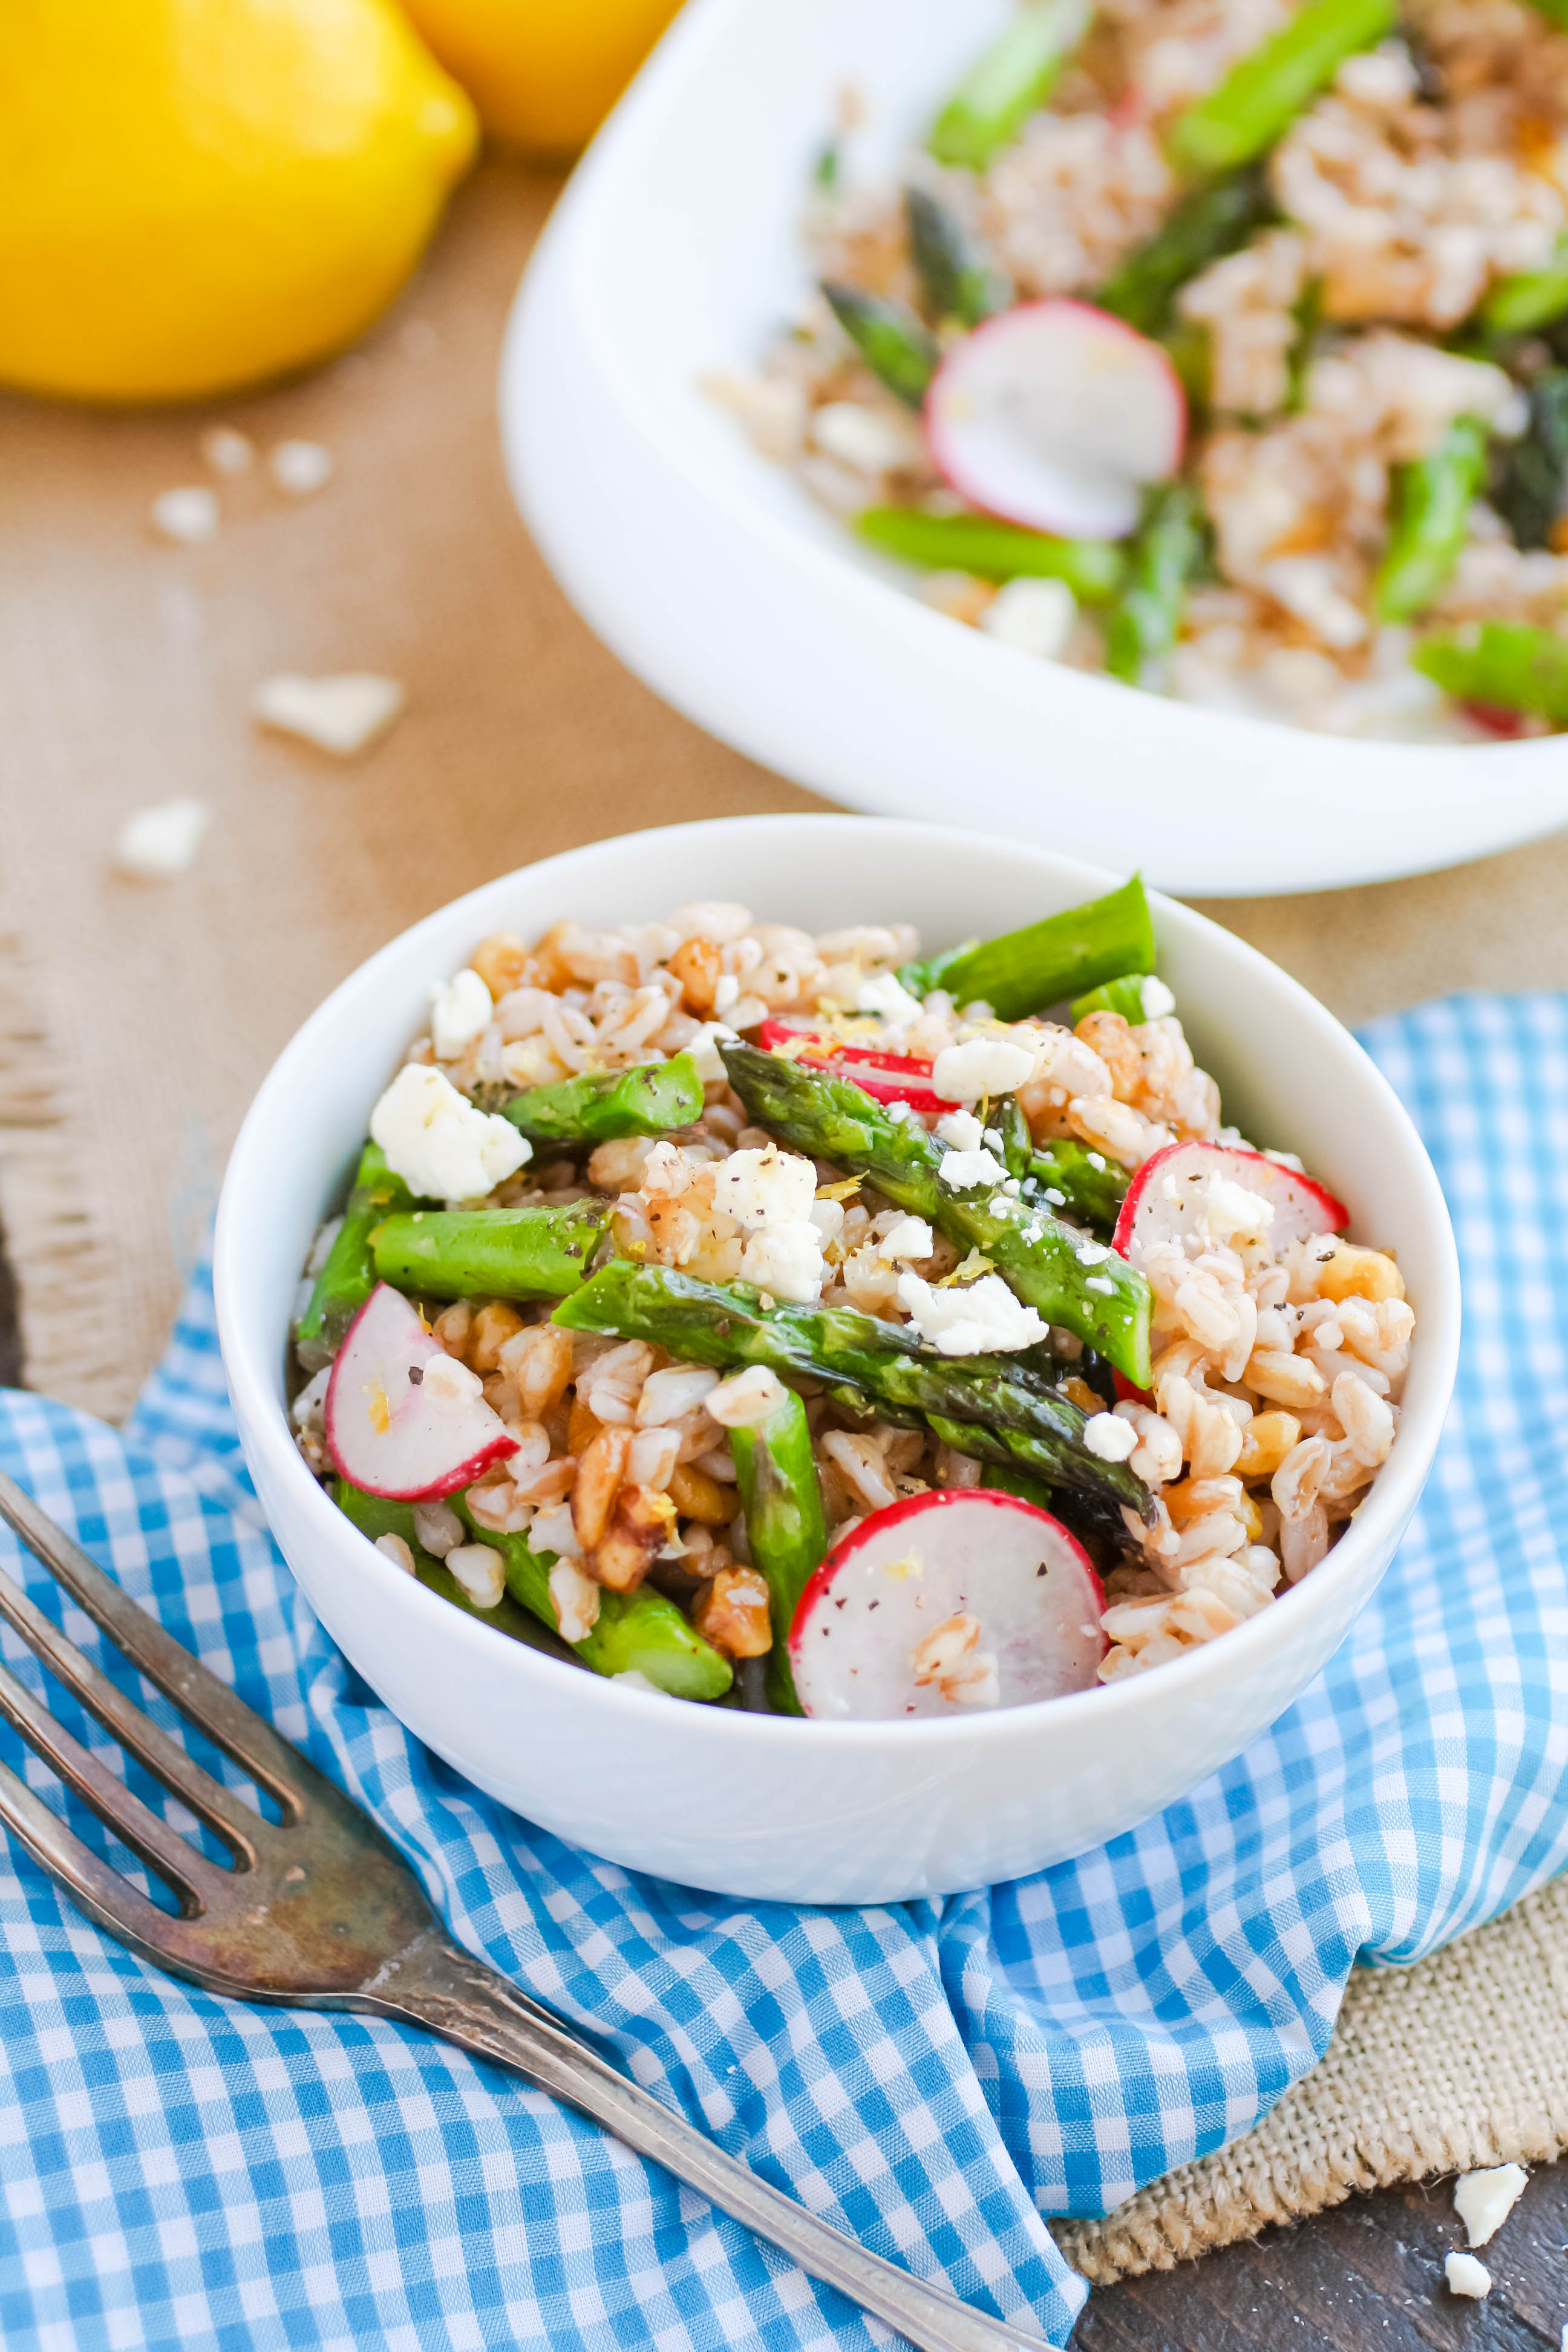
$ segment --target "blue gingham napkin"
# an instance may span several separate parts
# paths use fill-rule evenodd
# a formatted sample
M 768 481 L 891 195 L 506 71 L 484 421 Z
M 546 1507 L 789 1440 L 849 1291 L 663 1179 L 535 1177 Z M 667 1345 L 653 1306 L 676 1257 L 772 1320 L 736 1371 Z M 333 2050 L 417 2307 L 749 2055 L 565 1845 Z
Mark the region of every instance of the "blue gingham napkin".
M 600 1864 L 494 1806 L 426 1753 L 377 1703 L 318 1628 L 269 1543 L 237 1450 L 203 1277 L 125 1433 L 22 1393 L 0 1398 L 0 1460 L 186 1643 L 380 1818 L 464 1942 L 598 2037 L 635 2076 L 761 2172 L 885 2255 L 1063 2345 L 1086 2291 L 1057 2254 L 1045 2217 L 1108 2210 L 1145 2180 L 1246 2129 L 1323 2050 L 1352 1963 L 1408 1961 L 1496 1913 L 1568 1863 L 1568 1602 L 1560 1542 L 1568 1443 L 1568 1000 L 1461 996 L 1375 1025 L 1366 1041 L 1418 1118 L 1455 1212 L 1468 1288 L 1468 1333 L 1456 1408 L 1423 1508 L 1379 1596 L 1324 1674 L 1263 1740 L 1164 1816 L 1079 1862 L 977 1895 L 849 1913 L 731 1904 Z M 395 2024 L 224 2003 L 153 1972 L 93 1929 L 15 1849 L 0 1850 L 0 2338 L 10 2352 L 425 2347 L 859 2347 L 888 2334 L 590 2126 L 503 2074 Z M 5 1536 L 0 1558 L 58 1615 L 58 1589 Z M 67 1630 L 112 1667 L 89 1621 L 66 1608 Z M 6 1633 L 5 1658 L 37 1685 L 31 1657 Z

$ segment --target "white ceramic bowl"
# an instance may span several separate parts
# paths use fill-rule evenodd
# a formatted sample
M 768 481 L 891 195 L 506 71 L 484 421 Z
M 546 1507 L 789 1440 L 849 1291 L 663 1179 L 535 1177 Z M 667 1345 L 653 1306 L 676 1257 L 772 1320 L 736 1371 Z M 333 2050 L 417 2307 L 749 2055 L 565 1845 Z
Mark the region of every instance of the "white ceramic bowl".
M 509 335 L 500 391 L 503 437 L 515 494 L 546 558 L 589 623 L 652 688 L 714 733 L 800 782 L 872 812 L 975 825 L 1143 871 L 1163 888 L 1208 896 L 1300 891 L 1429 870 L 1532 837 L 1568 821 L 1568 746 L 1560 739 L 1437 749 L 1324 738 L 1139 694 L 1110 679 L 1031 660 L 921 605 L 904 572 L 874 556 L 749 446 L 735 422 L 700 391 L 705 373 L 750 367 L 771 328 L 798 307 L 805 271 L 796 230 L 806 174 L 842 81 L 856 82 L 876 107 L 870 150 L 890 161 L 927 121 L 935 98 L 1016 0 L 691 0 L 574 178 L 531 267 Z
M 1181 1796 L 1279 1715 L 1326 1660 L 1384 1572 L 1429 1469 L 1454 1376 L 1459 1315 L 1455 1245 L 1434 1172 L 1397 1098 L 1350 1035 L 1298 985 L 1238 940 L 1176 903 L 1155 901 L 1162 961 L 1198 1053 L 1243 1131 L 1302 1157 L 1351 1206 L 1356 1234 L 1397 1246 L 1419 1321 L 1402 1427 L 1391 1458 L 1344 1538 L 1310 1578 L 1226 1637 L 1146 1676 L 1027 1708 L 921 1724 L 807 1722 L 712 1710 L 612 1685 L 503 1638 L 400 1573 L 341 1515 L 297 1455 L 284 1414 L 283 1375 L 290 1307 L 314 1228 L 340 1194 L 375 1097 L 426 1014 L 427 984 L 459 967 L 481 935 L 500 926 L 533 935 L 567 914 L 595 923 L 649 919 L 693 897 L 742 898 L 765 915 L 822 930 L 857 920 L 913 919 L 929 947 L 1018 925 L 1109 887 L 1107 873 L 1015 845 L 919 824 L 824 815 L 731 820 L 636 835 L 578 850 L 490 883 L 404 933 L 348 979 L 299 1032 L 263 1085 L 235 1148 L 217 1216 L 216 1290 L 223 1351 L 247 1458 L 273 1532 L 314 1610 L 358 1670 L 399 1717 L 447 1761 L 517 1811 L 621 1864 L 737 1896 L 878 1902 L 970 1888 L 1089 1849 Z

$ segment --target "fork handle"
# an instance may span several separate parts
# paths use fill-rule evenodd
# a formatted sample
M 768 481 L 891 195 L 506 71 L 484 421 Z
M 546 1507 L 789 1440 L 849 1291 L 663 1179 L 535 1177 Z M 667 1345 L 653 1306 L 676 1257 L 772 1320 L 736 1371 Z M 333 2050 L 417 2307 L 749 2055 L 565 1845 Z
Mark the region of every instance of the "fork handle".
M 549 2095 L 582 2111 L 638 2153 L 655 2161 L 823 2281 L 892 2326 L 922 2352 L 1041 2352 L 1042 2338 L 982 2314 L 878 2256 L 754 2175 L 657 2098 L 623 2076 L 552 2015 L 497 1973 L 445 1938 L 425 1937 L 385 1968 L 365 1991 L 364 2005 L 384 2015 L 427 2028 L 468 2052 L 511 2068 Z

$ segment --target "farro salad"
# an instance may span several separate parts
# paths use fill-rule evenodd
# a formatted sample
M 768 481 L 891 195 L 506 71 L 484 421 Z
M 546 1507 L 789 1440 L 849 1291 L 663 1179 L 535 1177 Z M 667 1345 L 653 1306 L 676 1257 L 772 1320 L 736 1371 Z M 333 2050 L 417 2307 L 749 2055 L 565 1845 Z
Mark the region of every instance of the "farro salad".
M 1568 0 L 1028 0 L 952 95 L 897 183 L 850 172 L 859 99 L 847 92 L 811 187 L 806 223 L 817 290 L 751 376 L 710 379 L 759 446 L 882 553 L 919 571 L 925 601 L 1011 646 L 1200 704 L 1345 734 L 1464 742 L 1568 728 Z
M 1346 1240 L 1347 1213 L 1287 1154 L 1260 1152 L 1223 1124 L 1217 1087 L 1193 1061 L 1137 883 L 1004 937 L 926 955 L 910 926 L 867 924 L 816 938 L 728 903 L 690 904 L 664 922 L 485 938 L 463 971 L 432 988 L 430 1022 L 378 1100 L 346 1208 L 318 1233 L 297 1312 L 292 1420 L 302 1455 L 348 1516 L 397 1567 L 502 1631 L 603 1675 L 691 1700 L 826 1717 L 931 1717 L 1036 1700 L 1152 1668 L 1228 1631 L 1314 1569 L 1353 1515 L 1394 1444 L 1415 1318 L 1393 1254 Z

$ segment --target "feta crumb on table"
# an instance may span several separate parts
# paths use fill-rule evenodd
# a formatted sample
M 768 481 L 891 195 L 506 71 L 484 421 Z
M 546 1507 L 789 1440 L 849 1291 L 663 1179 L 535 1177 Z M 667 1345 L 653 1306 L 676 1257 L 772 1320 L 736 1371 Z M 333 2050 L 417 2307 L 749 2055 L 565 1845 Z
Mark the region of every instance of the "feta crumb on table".
M 160 536 L 174 543 L 193 547 L 209 544 L 216 538 L 221 515 L 215 492 L 205 486 L 186 486 L 166 491 L 153 500 L 150 516 L 152 527 Z
M 1474 2255 L 1461 2251 L 1448 2252 L 1445 2264 L 1445 2277 L 1450 2292 L 1456 2295 L 1474 2299 L 1483 2299 L 1489 2294 L 1492 2282 L 1489 2273 Z
M 1468 2246 L 1473 2249 L 1484 2244 L 1493 2236 L 1512 2210 L 1527 2185 L 1528 2174 L 1517 2162 L 1466 2173 L 1456 2182 L 1453 2206 L 1466 2226 Z
M 532 1149 L 512 1124 L 498 1114 L 483 1114 L 437 1069 L 412 1063 L 404 1066 L 375 1105 L 370 1122 L 371 1138 L 381 1148 L 393 1172 L 403 1179 L 416 1196 L 439 1200 L 481 1199 L 525 1163 Z
M 331 454 L 322 445 L 304 439 L 286 439 L 270 451 L 269 468 L 278 486 L 291 497 L 301 498 L 311 496 L 323 488 L 332 476 L 335 465 Z
M 206 803 L 193 798 L 177 797 L 135 811 L 122 824 L 114 845 L 113 863 L 121 873 L 142 879 L 169 879 L 187 871 L 193 864 L 212 814 Z
M 350 757 L 366 748 L 390 727 L 405 705 L 405 692 L 400 681 L 373 673 L 347 673 L 313 677 L 295 673 L 279 673 L 260 682 L 252 699 L 252 714 L 261 724 L 299 737 L 340 757 Z
M 216 472 L 226 477 L 238 476 L 250 470 L 255 462 L 256 449 L 250 437 L 233 426 L 215 425 L 202 433 L 198 445 L 203 460 Z

